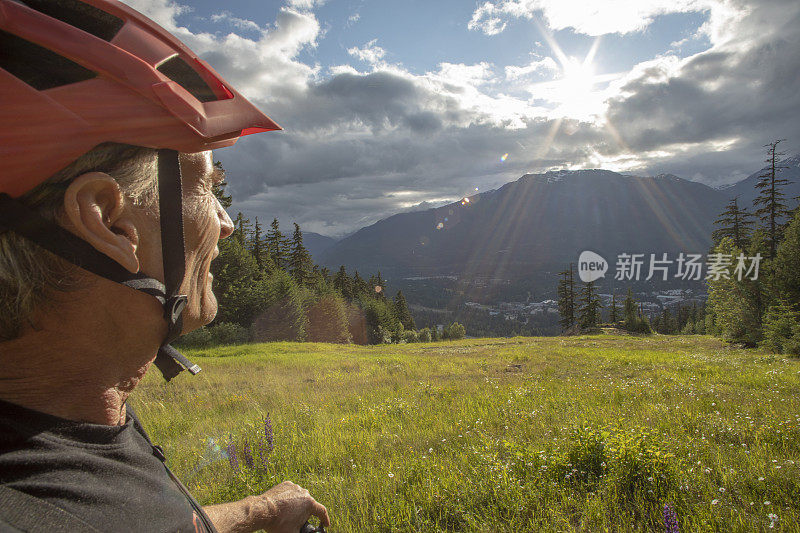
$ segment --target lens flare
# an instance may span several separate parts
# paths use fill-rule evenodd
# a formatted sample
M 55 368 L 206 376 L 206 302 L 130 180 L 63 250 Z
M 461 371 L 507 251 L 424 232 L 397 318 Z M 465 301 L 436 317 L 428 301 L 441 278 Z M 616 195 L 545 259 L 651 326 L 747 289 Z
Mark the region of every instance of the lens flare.
M 505 162 L 507 159 L 509 155 L 509 153 L 506 153 L 502 155 L 500 159 L 502 161 L 500 162 Z

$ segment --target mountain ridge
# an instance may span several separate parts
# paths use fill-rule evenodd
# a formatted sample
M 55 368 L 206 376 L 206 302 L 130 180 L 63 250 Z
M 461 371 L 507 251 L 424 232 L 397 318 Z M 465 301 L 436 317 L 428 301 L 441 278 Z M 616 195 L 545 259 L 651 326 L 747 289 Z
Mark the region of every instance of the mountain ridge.
M 496 189 L 471 195 L 461 201 L 422 211 L 398 213 L 361 229 L 327 249 L 320 258 L 325 265 L 336 269 L 340 264 L 362 271 L 381 271 L 384 275 L 411 276 L 441 275 L 519 277 L 527 271 L 553 269 L 575 260 L 582 249 L 591 249 L 608 254 L 624 252 L 706 252 L 714 219 L 724 206 L 727 196 L 705 185 L 667 174 L 651 177 L 628 176 L 602 169 L 574 170 L 525 175 Z M 633 223 L 624 222 L 622 212 L 627 212 Z

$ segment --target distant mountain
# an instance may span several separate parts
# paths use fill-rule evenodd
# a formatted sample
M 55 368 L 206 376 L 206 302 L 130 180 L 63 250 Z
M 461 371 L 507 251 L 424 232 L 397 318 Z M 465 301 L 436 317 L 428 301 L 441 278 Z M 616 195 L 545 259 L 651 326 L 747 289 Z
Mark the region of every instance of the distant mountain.
M 582 250 L 592 250 L 604 256 L 613 266 L 617 253 L 705 253 L 708 249 L 714 221 L 728 199 L 727 193 L 670 175 L 647 178 L 628 176 L 605 170 L 580 170 L 526 175 L 495 190 L 471 196 L 467 200 L 424 211 L 397 214 L 360 230 L 329 247 L 318 260 L 333 269 L 342 264 L 368 274 L 380 270 L 384 277 L 455 275 L 462 277 L 520 278 L 538 272 L 560 269 L 576 259 Z
M 324 251 L 337 242 L 337 240 L 333 238 L 312 232 L 307 232 L 303 231 L 303 243 L 315 260 L 321 256 Z
M 763 174 L 767 169 L 763 168 L 743 180 L 731 186 L 720 190 L 730 198 L 739 197 L 739 207 L 747 207 L 752 213 L 753 209 L 753 201 L 757 195 L 757 191 L 755 186 L 759 180 L 759 176 Z M 787 203 L 790 207 L 794 207 L 797 203 L 795 198 L 800 196 L 800 154 L 795 156 L 782 160 L 779 165 L 789 167 L 781 170 L 777 176 L 790 180 L 792 182 L 783 191 L 786 197 Z

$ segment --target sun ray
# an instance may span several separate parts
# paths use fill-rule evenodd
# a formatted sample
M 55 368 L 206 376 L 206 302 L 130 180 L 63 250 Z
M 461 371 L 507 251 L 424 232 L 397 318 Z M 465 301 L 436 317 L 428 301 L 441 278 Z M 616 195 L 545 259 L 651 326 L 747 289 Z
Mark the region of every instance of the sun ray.
M 548 151 L 558 131 L 563 120 L 563 118 L 557 118 L 553 123 L 544 142 L 535 158 L 540 160 L 544 158 Z
M 589 51 L 584 59 L 583 64 L 588 66 L 593 64 L 595 56 L 597 52 L 601 39 L 601 35 L 595 38 Z
M 540 23 L 537 17 L 533 17 L 533 20 L 538 29 L 553 52 L 556 56 L 556 58 L 562 66 L 562 69 L 569 61 L 569 59 L 563 51 L 560 46 L 550 32 L 544 25 Z

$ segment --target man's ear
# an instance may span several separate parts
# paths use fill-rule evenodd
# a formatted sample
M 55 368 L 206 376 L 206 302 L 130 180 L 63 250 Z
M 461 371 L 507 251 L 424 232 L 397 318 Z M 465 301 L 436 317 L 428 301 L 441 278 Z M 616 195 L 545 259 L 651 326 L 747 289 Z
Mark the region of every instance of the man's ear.
M 82 175 L 72 181 L 66 191 L 64 198 L 64 214 L 71 230 L 98 250 L 116 261 L 132 273 L 139 272 L 140 266 L 136 252 L 139 242 L 138 231 L 129 211 L 125 209 L 125 197 L 116 181 L 107 174 L 99 172 L 91 172 Z

